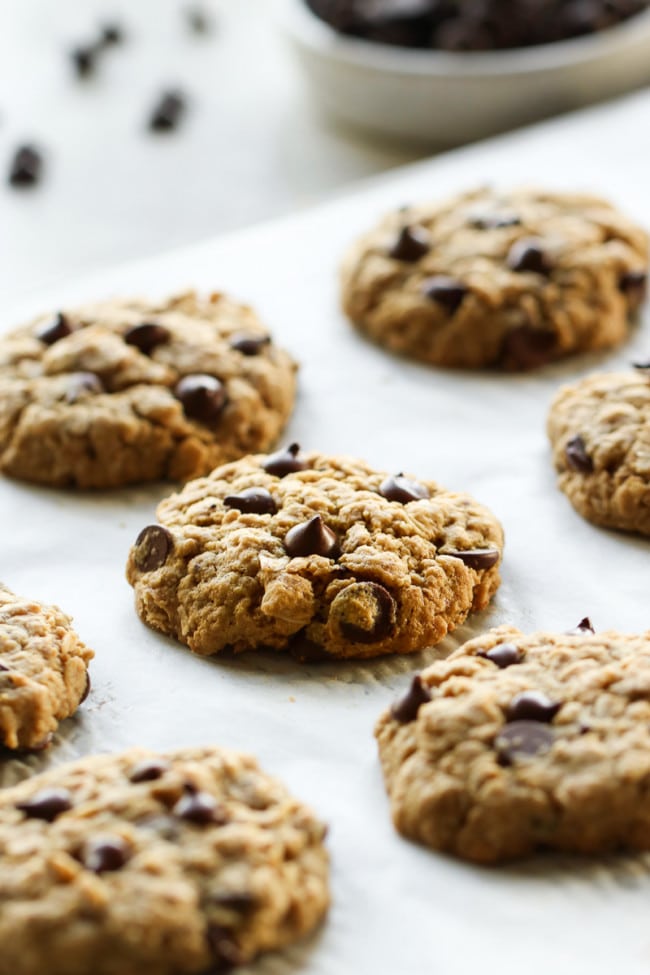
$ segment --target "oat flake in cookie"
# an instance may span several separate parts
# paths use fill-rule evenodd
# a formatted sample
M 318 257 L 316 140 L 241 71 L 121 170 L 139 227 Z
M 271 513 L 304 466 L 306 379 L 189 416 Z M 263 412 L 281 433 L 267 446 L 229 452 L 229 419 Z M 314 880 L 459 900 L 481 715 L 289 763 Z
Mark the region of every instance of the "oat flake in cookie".
M 612 632 L 594 633 L 588 618 L 567 634 L 536 633 L 529 635 L 504 625 L 464 644 L 444 661 L 436 662 L 416 677 L 405 695 L 381 717 L 375 731 L 395 825 L 402 834 L 432 848 L 482 863 L 497 862 L 547 849 L 593 854 L 619 849 L 650 850 L 650 632 L 636 637 Z
M 408 206 L 388 216 L 380 226 L 360 239 L 347 254 L 342 269 L 342 299 L 345 312 L 358 328 L 390 351 L 440 366 L 529 370 L 571 354 L 614 346 L 626 339 L 630 322 L 645 297 L 648 250 L 648 235 L 603 200 L 585 195 L 524 189 L 501 193 L 483 188 L 439 203 Z
M 252 310 L 216 293 L 205 299 L 189 292 L 158 303 L 135 300 L 116 300 L 77 309 L 63 309 L 0 338 L 0 468 L 6 475 L 47 485 L 101 488 L 159 479 L 185 480 L 205 473 L 216 465 L 271 446 L 283 428 L 294 403 L 296 365 L 286 352 L 276 347 Z
M 11 749 L 40 749 L 46 747 L 60 722 L 74 713 L 88 693 L 90 686 L 87 668 L 94 653 L 83 644 L 71 626 L 71 619 L 54 606 L 48 606 L 17 596 L 0 583 L 0 744 Z
M 503 535 L 496 518 L 470 496 L 448 492 L 433 482 L 375 471 L 361 461 L 306 452 L 294 444 L 276 454 L 252 456 L 213 471 L 207 478 L 196 480 L 158 506 L 160 524 L 144 527 L 130 553 L 126 578 L 135 587 L 137 612 L 146 624 L 187 644 L 196 654 L 209 655 L 227 650 L 236 652 L 267 647 L 290 652 L 299 659 L 371 657 L 382 654 L 414 652 L 438 642 L 473 610 L 484 610 L 498 587 Z
M 587 520 L 602 526 L 650 535 L 650 364 L 639 363 L 639 368 L 627 372 L 594 374 L 560 390 L 553 401 L 548 419 L 548 429 L 559 486 L 576 510 Z
M 287 945 L 309 932 L 323 918 L 328 906 L 328 857 L 323 845 L 325 827 L 277 781 L 264 774 L 251 757 L 210 746 L 161 755 L 139 749 L 120 754 L 85 758 L 36 777 L 0 793 L 0 975 L 177 975 L 225 972 L 262 952 Z

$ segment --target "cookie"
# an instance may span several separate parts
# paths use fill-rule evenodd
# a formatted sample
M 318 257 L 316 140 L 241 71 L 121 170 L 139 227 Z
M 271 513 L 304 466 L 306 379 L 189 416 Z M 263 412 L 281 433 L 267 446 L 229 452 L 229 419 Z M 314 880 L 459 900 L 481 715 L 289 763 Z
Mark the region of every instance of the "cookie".
M 391 215 L 354 245 L 344 261 L 342 272 L 342 301 L 345 312 L 361 331 L 391 351 L 440 366 L 529 370 L 568 355 L 618 345 L 628 336 L 629 322 L 645 298 L 648 257 L 648 236 L 605 201 L 586 195 L 522 189 L 507 193 L 483 188 L 440 203 L 407 207 Z
M 548 429 L 559 486 L 574 507 L 586 519 L 601 526 L 650 535 L 650 365 L 633 371 L 592 375 L 560 390 L 553 401 L 548 418 Z
M 0 583 L 0 744 L 11 749 L 39 749 L 47 746 L 59 722 L 73 714 L 89 693 L 90 683 L 86 667 L 95 654 L 81 642 L 71 625 L 71 619 L 54 606 L 48 606 L 19 597 Z
M 328 859 L 323 844 L 325 827 L 278 782 L 264 774 L 251 757 L 207 746 L 161 755 L 136 748 L 123 754 L 89 757 L 38 776 L 0 793 L 0 975 L 117 975 L 176 975 L 224 972 L 262 952 L 289 944 L 312 929 L 323 917 L 328 905 Z
M 568 634 L 536 633 L 528 636 L 506 625 L 473 639 L 414 678 L 408 691 L 378 722 L 376 735 L 394 822 L 400 833 L 431 848 L 483 863 L 502 861 L 547 849 L 593 854 L 620 849 L 650 850 L 650 632 L 635 637 L 612 632 L 596 635 L 587 618 Z
M 300 452 L 297 444 L 275 454 L 252 456 L 218 469 L 161 503 L 157 512 L 161 524 L 144 527 L 131 550 L 126 576 L 135 589 L 137 611 L 146 624 L 187 644 L 196 654 L 209 655 L 226 650 L 237 652 L 263 647 L 289 651 L 299 659 L 362 657 L 417 651 L 438 642 L 473 610 L 483 610 L 498 587 L 503 535 L 495 516 L 468 496 L 448 492 L 433 482 L 376 472 L 360 460 Z
M 275 346 L 252 310 L 216 293 L 205 299 L 189 292 L 155 304 L 139 300 L 117 300 L 61 312 L 36 321 L 0 339 L 0 470 L 10 476 L 47 485 L 103 488 L 159 479 L 183 480 L 209 472 L 216 465 L 271 446 L 283 428 L 294 402 L 296 365 L 287 353 Z

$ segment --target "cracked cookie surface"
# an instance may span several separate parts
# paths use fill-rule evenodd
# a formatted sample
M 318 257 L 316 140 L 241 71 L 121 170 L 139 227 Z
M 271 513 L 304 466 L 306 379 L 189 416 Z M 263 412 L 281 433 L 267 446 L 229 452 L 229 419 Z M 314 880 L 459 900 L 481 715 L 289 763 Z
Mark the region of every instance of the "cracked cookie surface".
M 45 317 L 0 338 L 0 471 L 10 476 L 47 485 L 102 488 L 160 479 L 185 480 L 206 473 L 218 464 L 273 445 L 291 412 L 295 393 L 295 364 L 288 354 L 274 345 L 252 309 L 217 293 L 203 299 L 191 292 L 156 303 L 137 299 L 109 301 Z
M 504 625 L 464 644 L 444 661 L 436 662 L 416 677 L 406 695 L 380 718 L 375 732 L 395 826 L 407 837 L 433 848 L 486 864 L 550 849 L 591 854 L 624 848 L 650 850 L 650 632 L 635 637 L 612 632 L 594 634 L 587 619 L 569 634 L 525 633 Z
M 650 535 L 650 367 L 642 367 L 634 371 L 591 375 L 572 385 L 563 387 L 555 397 L 548 418 L 548 429 L 559 486 L 576 510 L 587 520 L 606 527 Z
M 277 454 L 252 456 L 218 469 L 162 502 L 157 511 L 161 525 L 145 527 L 130 552 L 126 576 L 135 589 L 137 612 L 146 624 L 187 644 L 195 652 L 203 655 L 260 648 L 288 650 L 299 659 L 362 657 L 417 651 L 438 642 L 473 610 L 485 609 L 498 586 L 503 537 L 501 526 L 490 512 L 467 495 L 448 492 L 433 482 L 375 472 L 362 461 L 300 452 L 296 444 Z
M 285 946 L 308 932 L 321 920 L 328 906 L 328 857 L 323 845 L 325 827 L 277 781 L 264 774 L 252 757 L 207 746 L 161 755 L 140 749 L 82 759 L 2 791 L 0 799 L 0 975 L 89 975 L 178 975 L 226 971 L 264 951 Z
M 391 351 L 441 366 L 527 370 L 571 354 L 618 345 L 628 336 L 629 321 L 645 298 L 648 257 L 648 235 L 605 201 L 592 196 L 527 189 L 501 193 L 486 187 L 442 202 L 408 207 L 387 216 L 379 227 L 363 236 L 348 252 L 342 267 L 342 299 L 345 312 L 358 328 Z
M 61 721 L 73 714 L 87 695 L 89 688 L 88 665 L 94 653 L 83 644 L 71 626 L 71 619 L 55 606 L 45 605 L 17 596 L 0 583 L 0 744 L 12 749 L 39 749 L 45 747 Z

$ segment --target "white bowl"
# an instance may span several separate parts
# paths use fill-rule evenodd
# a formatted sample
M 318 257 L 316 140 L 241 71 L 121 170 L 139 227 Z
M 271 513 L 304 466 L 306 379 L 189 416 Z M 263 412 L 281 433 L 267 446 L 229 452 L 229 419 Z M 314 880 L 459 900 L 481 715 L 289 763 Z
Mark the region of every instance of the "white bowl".
M 406 49 L 340 35 L 314 15 L 302 0 L 280 0 L 281 15 L 317 105 L 333 118 L 371 132 L 407 140 L 447 146 L 477 139 L 544 117 L 609 98 L 650 82 L 650 9 L 618 25 L 597 33 L 556 43 L 503 51 L 455 53 Z

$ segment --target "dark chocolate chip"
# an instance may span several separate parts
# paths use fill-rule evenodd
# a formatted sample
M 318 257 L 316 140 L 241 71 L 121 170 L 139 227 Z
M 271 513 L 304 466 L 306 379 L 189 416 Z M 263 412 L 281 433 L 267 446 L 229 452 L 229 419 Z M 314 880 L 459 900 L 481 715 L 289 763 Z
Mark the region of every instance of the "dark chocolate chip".
M 514 763 L 517 758 L 531 756 L 548 751 L 554 742 L 554 733 L 548 726 L 537 721 L 523 720 L 518 720 L 504 726 L 494 739 L 494 747 L 498 755 L 499 763 L 504 766 L 508 766 Z
M 311 555 L 318 555 L 335 560 L 340 552 L 339 543 L 336 535 L 323 521 L 321 515 L 315 515 L 306 522 L 297 525 L 290 529 L 285 536 L 284 545 L 288 555 L 292 557 L 299 557 Z
M 402 228 L 389 251 L 389 255 L 393 258 L 404 262 L 415 263 L 430 251 L 430 237 L 425 228 L 418 225 L 409 225 Z
M 158 346 L 167 343 L 170 338 L 170 333 L 168 329 L 163 326 L 156 323 L 148 322 L 136 325 L 128 329 L 124 336 L 124 341 L 128 344 L 136 347 L 144 354 L 148 355 Z
M 105 46 L 114 46 L 123 43 L 125 36 L 123 29 L 121 26 L 115 23 L 111 23 L 103 26 L 101 32 L 101 43 Z
M 424 683 L 419 675 L 415 675 L 407 692 L 404 696 L 391 707 L 391 714 L 394 719 L 403 724 L 409 723 L 416 720 L 420 706 L 431 700 L 431 694 L 429 689 Z
M 535 721 L 545 723 L 551 722 L 562 706 L 562 703 L 553 701 L 542 692 L 536 691 L 525 691 L 515 696 L 506 709 L 507 721 Z
M 498 229 L 521 225 L 521 218 L 515 214 L 500 214 L 496 213 L 494 214 L 477 215 L 469 218 L 470 225 L 476 229 Z
M 539 367 L 549 362 L 553 359 L 556 346 L 556 337 L 554 332 L 533 327 L 529 325 L 521 325 L 506 333 L 500 351 L 499 362 L 506 369 L 526 370 Z
M 45 323 L 39 327 L 36 333 L 36 338 L 44 344 L 49 346 L 66 337 L 72 333 L 73 329 L 64 313 L 58 312 L 53 319 Z
M 332 659 L 331 655 L 319 644 L 309 639 L 305 634 L 304 630 L 300 630 L 290 638 L 288 646 L 288 651 L 291 657 L 301 663 L 318 663 L 330 660 Z
M 588 474 L 593 472 L 594 468 L 593 462 L 587 451 L 585 443 L 583 439 L 580 435 L 576 435 L 568 441 L 565 447 L 565 459 L 570 468 L 579 473 Z
M 299 457 L 300 448 L 298 443 L 292 443 L 284 450 L 272 454 L 268 456 L 266 461 L 262 465 L 263 469 L 268 473 L 281 478 L 289 474 L 307 469 L 308 464 Z
M 643 303 L 647 296 L 647 274 L 642 271 L 630 271 L 623 275 L 619 281 L 619 289 L 627 298 L 632 309 L 635 310 Z
M 157 780 L 163 776 L 171 767 L 169 763 L 163 759 L 153 758 L 145 759 L 135 765 L 129 774 L 129 780 L 133 783 L 137 783 Z
M 217 967 L 212 968 L 210 973 L 227 973 L 235 966 L 241 965 L 244 959 L 242 953 L 232 937 L 232 931 L 215 923 L 209 923 L 206 934 L 207 942 Z
M 52 822 L 59 816 L 72 808 L 72 796 L 66 789 L 53 789 L 41 790 L 30 799 L 15 805 L 29 818 L 34 818 Z
M 174 395 L 182 404 L 186 415 L 190 418 L 205 424 L 214 423 L 221 415 L 226 404 L 227 396 L 224 384 L 216 377 L 206 374 L 192 374 L 184 377 L 178 382 L 174 390 Z
M 76 373 L 71 375 L 66 392 L 65 399 L 68 404 L 73 404 L 86 397 L 100 394 L 106 392 L 100 379 L 96 374 L 89 372 Z
M 0 672 L 9 672 L 10 670 L 10 668 L 2 663 L 0 663 Z
M 426 279 L 422 285 L 422 291 L 424 295 L 442 306 L 452 315 L 456 312 L 468 293 L 467 287 L 461 282 L 453 278 L 442 275 L 438 275 Z
M 86 672 L 86 679 L 85 684 L 84 691 L 80 699 L 79 704 L 84 703 L 87 699 L 90 693 L 91 689 L 91 680 L 90 676 L 88 672 Z
M 578 623 L 576 627 L 568 631 L 567 630 L 567 635 L 581 635 L 587 633 L 595 634 L 595 630 L 589 618 L 585 617 Z
M 89 77 L 94 71 L 96 66 L 99 50 L 97 46 L 91 44 L 74 48 L 70 53 L 70 57 L 75 71 L 78 77 L 83 78 Z
M 252 487 L 241 491 L 237 494 L 225 496 L 224 505 L 227 507 L 236 509 L 243 513 L 266 514 L 274 514 L 277 510 L 277 506 L 272 496 L 266 489 Z
M 346 587 L 334 598 L 329 615 L 340 616 L 339 627 L 342 634 L 347 640 L 355 643 L 370 644 L 382 641 L 392 633 L 395 627 L 397 610 L 396 602 L 388 590 L 383 586 L 374 582 L 358 582 Z
M 222 824 L 227 821 L 224 812 L 212 795 L 205 792 L 190 792 L 179 799 L 172 811 L 175 816 L 181 819 L 198 824 Z
M 185 98 L 178 92 L 167 92 L 162 95 L 153 110 L 148 122 L 150 130 L 159 132 L 166 131 L 171 131 L 177 127 L 185 111 L 186 105 Z
M 271 342 L 270 336 L 253 336 L 242 333 L 235 333 L 230 340 L 230 344 L 232 348 L 246 356 L 254 356 L 259 354 L 265 346 L 268 346 Z
M 379 492 L 387 500 L 403 504 L 406 504 L 410 502 L 429 498 L 429 491 L 425 486 L 409 479 L 400 474 L 394 476 L 390 476 L 384 480 L 380 486 Z
M 496 646 L 486 651 L 480 650 L 477 652 L 477 656 L 487 659 L 496 664 L 501 670 L 519 663 L 523 660 L 523 655 L 519 649 L 512 644 L 505 643 Z
M 480 549 L 460 551 L 442 551 L 438 554 L 457 558 L 470 568 L 477 570 L 486 570 L 494 566 L 499 561 L 500 555 L 498 549 L 489 548 L 485 549 Z
M 144 528 L 138 536 L 135 543 L 134 560 L 137 568 L 143 572 L 149 572 L 161 567 L 165 562 L 173 547 L 173 537 L 168 530 L 159 525 L 151 525 Z
M 98 874 L 117 871 L 125 865 L 130 856 L 130 848 L 122 838 L 115 836 L 105 836 L 93 840 L 86 844 L 83 855 L 84 866 L 89 870 Z
M 43 166 L 43 159 L 41 153 L 33 146 L 25 145 L 17 149 L 12 159 L 9 170 L 8 181 L 13 187 L 27 187 L 35 185 L 41 178 Z
M 544 275 L 548 274 L 552 268 L 549 256 L 543 248 L 541 242 L 534 238 L 524 238 L 515 242 L 510 249 L 506 259 L 507 266 L 512 270 L 518 272 L 532 272 Z
M 253 894 L 248 891 L 243 890 L 239 891 L 235 890 L 230 891 L 224 890 L 211 893 L 209 898 L 210 902 L 222 907 L 244 914 L 251 910 L 258 901 Z

